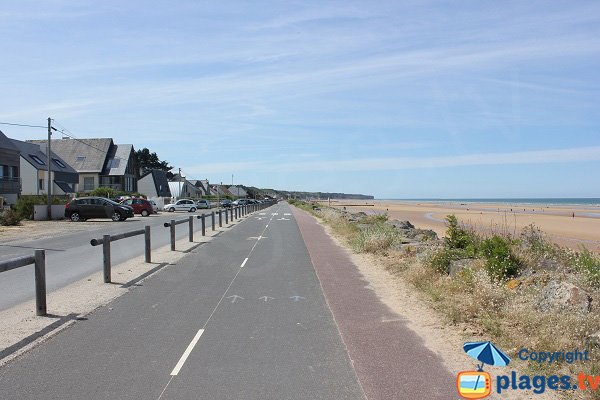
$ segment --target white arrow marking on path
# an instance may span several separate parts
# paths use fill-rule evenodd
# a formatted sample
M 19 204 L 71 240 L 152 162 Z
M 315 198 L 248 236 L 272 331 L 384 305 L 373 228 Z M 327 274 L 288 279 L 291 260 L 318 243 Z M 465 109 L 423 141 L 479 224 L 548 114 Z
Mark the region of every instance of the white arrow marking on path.
M 291 213 L 285 213 L 282 215 L 287 216 L 291 216 Z
M 244 298 L 240 296 L 236 295 L 234 295 L 226 297 L 229 299 L 229 298 L 233 299 L 231 301 L 231 303 L 234 303 L 238 300 L 236 299 L 241 299 L 243 300 Z
M 293 296 L 289 298 L 292 299 L 296 302 L 297 302 L 302 299 L 306 299 L 304 297 L 298 296 Z
M 274 213 L 270 214 L 273 216 L 280 215 L 278 213 Z
M 264 213 L 259 213 L 259 215 L 266 215 L 266 213 L 262 212 Z
M 283 220 L 288 221 L 291 219 L 285 218 L 280 218 L 276 220 L 281 221 L 285 221 Z
M 267 301 L 275 298 L 267 296 L 263 296 L 259 298 L 259 300 L 264 299 L 264 302 L 268 302 Z

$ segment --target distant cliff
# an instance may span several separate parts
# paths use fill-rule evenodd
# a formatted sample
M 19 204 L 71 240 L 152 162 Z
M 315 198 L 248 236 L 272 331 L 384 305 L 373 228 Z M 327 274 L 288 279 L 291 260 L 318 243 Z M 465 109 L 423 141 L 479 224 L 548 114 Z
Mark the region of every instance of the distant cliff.
M 332 199 L 343 199 L 366 200 L 373 200 L 374 196 L 370 195 L 358 194 L 336 193 L 328 192 L 315 192 L 293 191 L 280 190 L 266 189 L 260 189 L 260 191 L 267 194 L 270 193 L 276 193 L 278 197 L 288 198 L 311 199 L 319 199 L 323 200 Z

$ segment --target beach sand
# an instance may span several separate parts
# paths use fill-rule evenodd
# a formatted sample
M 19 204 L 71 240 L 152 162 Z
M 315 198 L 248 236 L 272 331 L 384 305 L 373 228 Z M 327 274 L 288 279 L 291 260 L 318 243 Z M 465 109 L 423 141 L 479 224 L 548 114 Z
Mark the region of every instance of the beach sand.
M 582 245 L 595 252 L 600 252 L 600 207 L 586 206 L 547 206 L 527 204 L 506 204 L 434 202 L 420 202 L 339 200 L 331 202 L 331 206 L 340 208 L 344 207 L 353 212 L 363 211 L 369 214 L 378 213 L 387 213 L 390 219 L 407 220 L 419 228 L 432 229 L 442 238 L 445 233 L 446 227 L 444 218 L 450 214 L 454 214 L 461 222 L 465 223 L 483 233 L 505 232 L 518 235 L 524 227 L 533 224 L 544 232 L 552 242 L 574 249 L 579 249 Z

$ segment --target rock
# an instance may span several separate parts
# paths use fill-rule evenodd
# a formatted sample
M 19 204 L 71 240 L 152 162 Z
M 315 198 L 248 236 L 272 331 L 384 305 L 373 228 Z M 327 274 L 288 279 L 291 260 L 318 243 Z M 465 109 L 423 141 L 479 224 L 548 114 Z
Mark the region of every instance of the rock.
M 508 289 L 513 290 L 521 286 L 521 281 L 517 279 L 512 279 L 508 281 L 507 281 L 505 285 Z
M 539 260 L 537 264 L 537 268 L 542 269 L 554 271 L 558 270 L 561 266 L 560 262 L 556 260 L 543 258 L 545 259 L 543 259 Z
M 592 298 L 588 292 L 570 283 L 566 282 L 551 281 L 543 288 L 538 303 L 538 307 L 541 311 L 562 310 L 571 310 L 583 312 L 591 312 Z
M 402 229 L 415 229 L 415 226 L 413 225 L 408 221 L 390 220 L 391 221 L 387 221 L 386 223 L 395 227 L 395 228 Z
M 466 268 L 468 268 L 472 265 L 473 261 L 472 259 L 461 259 L 457 260 L 451 261 L 449 268 L 449 275 L 451 276 L 455 276 L 461 271 Z

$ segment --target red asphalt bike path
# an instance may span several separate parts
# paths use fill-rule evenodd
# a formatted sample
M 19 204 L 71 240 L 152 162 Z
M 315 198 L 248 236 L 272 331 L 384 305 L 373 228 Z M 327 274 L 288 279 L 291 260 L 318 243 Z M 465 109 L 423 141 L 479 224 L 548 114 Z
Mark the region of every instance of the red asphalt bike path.
M 345 249 L 338 246 L 327 234 L 322 226 L 309 214 L 291 206 L 328 304 L 331 310 L 356 372 L 368 400 L 409 399 L 457 399 L 455 377 L 443 364 L 441 358 L 425 346 L 422 339 L 413 331 L 408 328 L 404 318 L 391 310 L 379 300 L 373 290 L 366 288 L 368 284 L 350 258 Z

